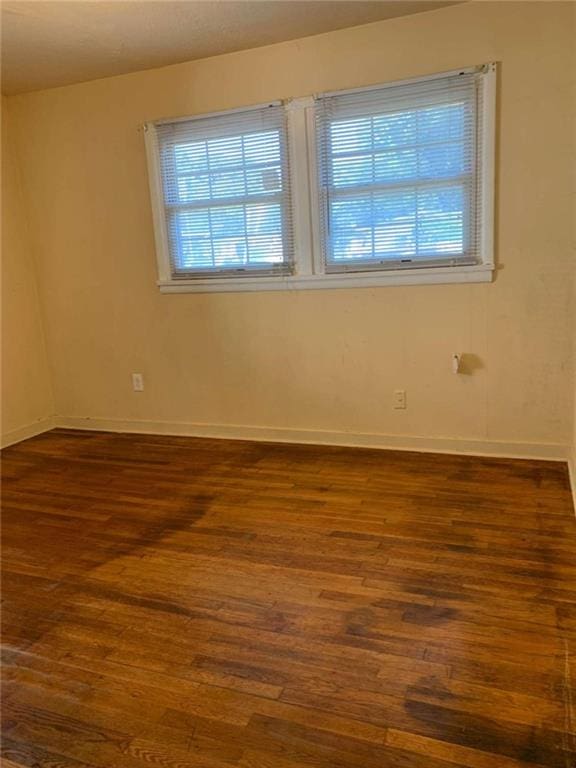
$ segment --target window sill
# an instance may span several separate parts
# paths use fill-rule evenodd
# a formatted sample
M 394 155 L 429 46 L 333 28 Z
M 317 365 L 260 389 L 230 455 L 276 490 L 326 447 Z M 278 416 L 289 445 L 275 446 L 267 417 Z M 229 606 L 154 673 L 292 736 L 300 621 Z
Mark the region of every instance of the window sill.
M 222 278 L 157 281 L 161 293 L 191 293 L 300 290 L 334 289 L 399 285 L 447 284 L 464 283 L 482 283 L 491 282 L 495 265 L 486 264 L 474 266 L 421 268 L 388 271 L 384 273 L 359 273 L 295 276 Z

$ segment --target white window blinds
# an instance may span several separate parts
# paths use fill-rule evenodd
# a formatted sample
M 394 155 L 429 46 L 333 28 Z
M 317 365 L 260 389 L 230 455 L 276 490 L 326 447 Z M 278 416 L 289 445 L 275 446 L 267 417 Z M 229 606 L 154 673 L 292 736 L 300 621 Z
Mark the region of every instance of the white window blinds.
M 475 264 L 479 262 L 479 231 L 481 195 L 478 167 L 480 133 L 477 124 L 481 109 L 480 73 L 468 72 L 385 87 L 317 97 L 315 109 L 319 178 L 321 233 L 324 267 L 327 272 L 339 272 L 423 266 Z
M 179 121 L 157 123 L 155 127 L 166 231 L 172 279 L 285 274 L 292 272 L 293 246 L 285 114 L 282 105 L 268 105 L 259 108 Z

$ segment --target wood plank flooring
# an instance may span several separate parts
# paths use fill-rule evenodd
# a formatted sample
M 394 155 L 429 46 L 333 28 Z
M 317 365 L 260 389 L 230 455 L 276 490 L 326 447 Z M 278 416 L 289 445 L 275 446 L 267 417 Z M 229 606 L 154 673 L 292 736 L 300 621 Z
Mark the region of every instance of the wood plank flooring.
M 389 768 L 570 768 L 576 761 L 576 591 L 576 527 L 564 464 L 336 448 L 55 430 L 3 451 L 3 754 L 5 767 L 101 768 Z

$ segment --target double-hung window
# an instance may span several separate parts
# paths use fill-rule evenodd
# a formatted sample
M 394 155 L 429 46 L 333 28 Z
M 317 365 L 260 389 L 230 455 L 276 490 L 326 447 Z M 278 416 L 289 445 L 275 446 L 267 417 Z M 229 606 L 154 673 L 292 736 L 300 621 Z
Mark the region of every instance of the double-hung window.
M 285 112 L 281 104 L 273 104 L 250 110 L 238 111 L 193 119 L 161 122 L 152 127 L 154 138 L 159 190 L 163 205 L 156 218 L 157 246 L 162 256 L 161 271 L 165 278 L 176 280 L 239 278 L 247 276 L 272 276 L 289 274 L 293 267 L 292 227 Z
M 325 94 L 207 116 L 159 122 L 147 125 L 147 142 L 161 291 L 248 290 L 345 287 L 403 283 L 488 281 L 493 269 L 492 245 L 495 64 L 388 85 Z
M 474 74 L 461 74 L 427 81 L 328 96 L 317 101 L 317 128 L 323 263 L 328 273 L 437 266 L 475 265 L 478 261 L 478 206 L 482 203 L 478 194 L 479 173 L 477 144 L 480 139 L 477 122 L 478 108 L 477 79 Z

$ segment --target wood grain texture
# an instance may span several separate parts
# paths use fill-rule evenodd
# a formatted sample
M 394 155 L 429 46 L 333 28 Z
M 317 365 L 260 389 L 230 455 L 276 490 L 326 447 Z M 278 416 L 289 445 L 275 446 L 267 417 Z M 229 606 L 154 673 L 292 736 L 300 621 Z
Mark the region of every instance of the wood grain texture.
M 509 768 L 576 766 L 576 663 L 576 531 L 565 465 L 550 463 L 336 448 L 55 430 L 3 451 L 3 753 L 5 766 L 136 768 L 154 765 L 176 768 Z

